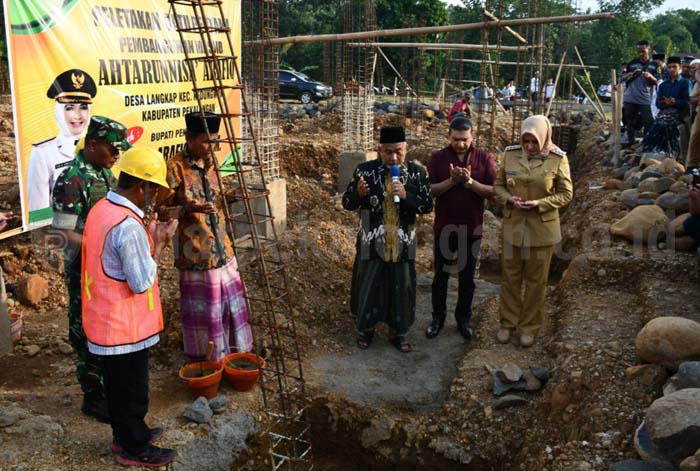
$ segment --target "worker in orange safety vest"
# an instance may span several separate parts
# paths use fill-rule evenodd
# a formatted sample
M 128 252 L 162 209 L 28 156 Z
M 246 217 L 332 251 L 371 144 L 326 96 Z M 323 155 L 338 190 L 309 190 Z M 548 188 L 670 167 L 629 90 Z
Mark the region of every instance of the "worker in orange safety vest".
M 165 159 L 158 151 L 146 148 L 133 148 L 124 153 L 113 172 L 119 174 L 117 189 L 108 192 L 106 197 L 95 204 L 88 215 L 83 235 L 81 284 L 83 327 L 87 337 L 89 352 L 102 358 L 105 372 L 105 387 L 113 435 L 112 449 L 118 462 L 125 465 L 154 467 L 166 465 L 175 459 L 175 451 L 150 444 L 162 434 L 160 427 L 149 428 L 144 420 L 148 410 L 148 349 L 159 341 L 159 333 L 164 329 L 157 275 L 157 263 L 162 249 L 176 229 L 177 220 L 162 223 L 154 221 L 146 227 L 143 220 L 143 209 L 154 199 L 160 185 L 167 188 Z

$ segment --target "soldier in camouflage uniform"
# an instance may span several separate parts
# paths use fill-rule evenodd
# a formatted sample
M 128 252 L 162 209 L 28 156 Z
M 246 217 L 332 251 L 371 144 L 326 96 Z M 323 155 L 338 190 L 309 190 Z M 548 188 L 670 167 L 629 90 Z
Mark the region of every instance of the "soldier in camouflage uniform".
M 61 231 L 64 235 L 64 264 L 69 297 L 69 338 L 78 355 L 77 364 L 77 376 L 84 394 L 81 412 L 102 422 L 109 423 L 109 415 L 103 388 L 103 373 L 99 358 L 89 353 L 82 323 L 81 298 L 81 251 L 82 235 L 88 212 L 112 188 L 116 188 L 117 182 L 110 169 L 118 159 L 121 151 L 127 150 L 130 146 L 126 139 L 126 126 L 103 116 L 93 116 L 90 122 L 83 147 L 79 144 L 76 157 L 58 178 L 53 190 L 53 209 L 54 213 L 52 227 Z

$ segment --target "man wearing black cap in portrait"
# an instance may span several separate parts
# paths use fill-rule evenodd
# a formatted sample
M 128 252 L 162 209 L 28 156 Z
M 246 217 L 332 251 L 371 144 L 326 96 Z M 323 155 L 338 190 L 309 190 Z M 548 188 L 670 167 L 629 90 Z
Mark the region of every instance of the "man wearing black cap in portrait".
M 424 167 L 415 161 L 405 162 L 407 147 L 404 129 L 400 127 L 383 127 L 380 131 L 379 155 L 377 159 L 358 165 L 342 199 L 343 207 L 348 210 L 360 210 L 360 227 L 357 235 L 356 252 L 352 273 L 351 296 L 351 310 L 357 321 L 357 346 L 363 349 L 368 348 L 372 340 L 376 323 L 385 322 L 391 330 L 390 342 L 404 354 L 412 349 L 405 337 L 415 319 L 416 282 L 415 265 L 416 235 L 415 226 L 417 214 L 431 213 L 433 205 L 427 173 Z
M 227 234 L 223 204 L 210 141 L 219 138 L 220 115 L 206 112 L 196 112 L 185 115 L 186 133 L 186 147 L 168 162 L 167 181 L 173 194 L 165 203 L 166 207 L 174 208 L 177 212 L 179 222 L 174 242 L 175 266 L 179 269 L 180 293 L 180 308 L 183 327 L 183 338 L 185 354 L 192 360 L 203 360 L 206 355 L 209 341 L 213 342 L 214 348 L 209 359 L 219 361 L 232 350 L 242 352 L 252 351 L 252 334 L 245 302 L 243 285 L 238 269 L 232 246 Z
M 670 79 L 661 83 L 658 89 L 656 103 L 659 113 L 653 125 L 645 135 L 642 144 L 642 150 L 649 152 L 663 152 L 677 159 L 681 153 L 679 126 L 688 115 L 689 107 L 690 82 L 680 76 L 680 57 L 669 57 L 667 66 L 670 74 Z
M 75 148 L 78 141 L 84 134 L 90 120 L 92 100 L 95 96 L 97 91 L 95 82 L 88 73 L 80 69 L 70 69 L 57 76 L 47 91 L 46 96 L 55 101 L 54 110 L 54 117 L 60 132 L 59 136 L 34 144 L 29 158 L 26 183 L 27 184 L 28 208 L 30 212 L 51 207 L 51 193 L 58 177 L 69 163 L 74 159 Z

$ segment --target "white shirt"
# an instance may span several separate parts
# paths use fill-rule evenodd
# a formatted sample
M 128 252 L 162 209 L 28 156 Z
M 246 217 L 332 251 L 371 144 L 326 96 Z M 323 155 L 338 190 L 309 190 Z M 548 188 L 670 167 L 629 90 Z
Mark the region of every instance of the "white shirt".
M 28 164 L 27 177 L 27 191 L 29 212 L 52 207 L 51 195 L 56 180 L 74 158 L 76 136 L 69 137 L 61 135 L 55 138 L 33 145 Z
M 538 78 L 536 77 L 531 78 L 530 91 L 534 93 L 538 91 L 539 83 Z
M 552 97 L 554 93 L 554 85 L 553 83 L 549 84 L 549 83 L 545 85 L 545 98 L 552 98 Z

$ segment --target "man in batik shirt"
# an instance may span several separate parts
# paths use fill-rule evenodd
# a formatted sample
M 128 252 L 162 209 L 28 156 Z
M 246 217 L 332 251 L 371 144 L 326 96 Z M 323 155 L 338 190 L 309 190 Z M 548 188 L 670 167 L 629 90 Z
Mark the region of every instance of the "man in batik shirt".
M 210 140 L 218 138 L 221 117 L 211 113 L 195 112 L 186 115 L 186 147 L 168 162 L 167 182 L 174 193 L 166 202 L 165 206 L 175 209 L 179 222 L 174 242 L 175 266 L 179 269 L 180 293 L 180 308 L 183 327 L 183 338 L 185 354 L 192 359 L 204 359 L 210 340 L 214 345 L 210 360 L 218 361 L 231 351 L 246 352 L 252 350 L 252 333 L 248 320 L 248 312 L 244 296 L 244 287 L 238 269 L 231 242 L 227 234 L 225 217 L 222 207 L 222 200 L 210 145 Z

